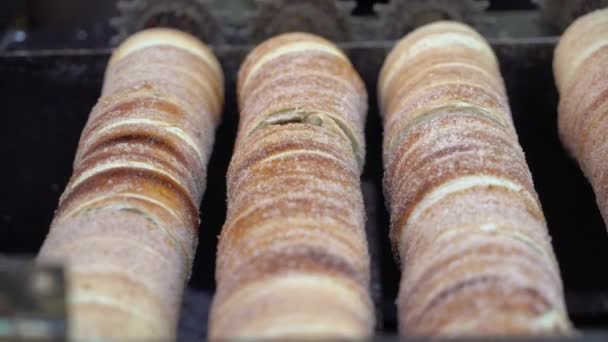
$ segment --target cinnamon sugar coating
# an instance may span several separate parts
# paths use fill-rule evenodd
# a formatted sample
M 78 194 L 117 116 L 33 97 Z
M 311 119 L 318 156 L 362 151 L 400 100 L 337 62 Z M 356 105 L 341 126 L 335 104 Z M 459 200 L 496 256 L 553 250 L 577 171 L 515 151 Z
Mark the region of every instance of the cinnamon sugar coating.
M 359 179 L 364 155 L 363 129 L 367 107 L 367 96 L 361 80 L 346 57 L 332 43 L 313 35 L 297 33 L 278 36 L 263 43 L 251 52 L 241 67 L 238 83 L 240 114 L 239 132 L 227 177 L 228 205 L 227 218 L 219 239 L 216 267 L 217 289 L 211 310 L 209 337 L 213 339 L 248 338 L 361 338 L 371 335 L 373 327 L 373 308 L 368 291 L 369 277 L 369 259 L 364 228 L 364 209 Z
M 75 159 L 73 174 L 62 195 L 49 232 L 38 256 L 39 262 L 61 262 L 67 265 L 70 284 L 70 337 L 77 339 L 167 339 L 175 339 L 178 314 L 183 288 L 189 276 L 197 241 L 199 205 L 205 189 L 206 168 L 214 138 L 214 130 L 219 122 L 223 100 L 223 77 L 217 61 L 209 49 L 189 34 L 167 29 L 152 29 L 134 35 L 115 51 L 106 71 L 102 95 L 92 112 L 82 133 Z
M 398 300 L 399 327 L 402 334 L 440 336 L 563 334 L 571 329 L 565 309 L 561 279 L 541 208 L 512 120 L 505 89 L 494 54 L 483 38 L 465 25 L 448 22 L 440 22 L 421 27 L 401 40 L 387 57 L 381 72 L 378 91 L 384 124 L 384 189 L 391 217 L 391 242 L 403 269 Z
M 570 153 L 575 158 L 594 189 L 597 203 L 605 222 L 608 222 L 608 168 L 606 164 L 608 157 L 608 140 L 606 134 L 608 127 L 608 9 L 603 9 L 588 14 L 578 19 L 565 31 L 555 51 L 553 68 L 560 96 L 558 112 L 558 122 L 560 137 L 564 145 Z

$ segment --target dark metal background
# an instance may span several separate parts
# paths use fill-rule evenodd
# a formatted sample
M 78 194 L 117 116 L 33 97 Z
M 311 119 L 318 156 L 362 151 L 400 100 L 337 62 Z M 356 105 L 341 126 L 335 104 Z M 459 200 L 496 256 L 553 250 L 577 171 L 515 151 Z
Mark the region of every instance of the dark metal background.
M 117 0 L 86 1 L 78 0 L 1 0 L 0 5 L 0 51 L 55 49 L 94 49 L 110 47 L 119 30 L 116 26 L 109 24 L 115 19 L 123 17 L 124 13 L 117 8 Z M 489 4 L 487 10 L 481 13 L 485 20 L 478 29 L 491 37 L 554 35 L 560 32 L 551 29 L 540 20 L 539 11 L 533 0 L 475 0 Z M 376 30 L 380 26 L 391 25 L 382 22 L 382 15 L 374 5 L 388 4 L 389 0 L 336 0 L 353 5 L 351 26 L 354 32 L 351 38 L 357 41 L 377 39 L 391 39 Z M 226 34 L 228 41 L 223 42 L 234 44 L 235 38 L 240 44 L 243 34 Z M 464 0 L 433 0 L 434 4 L 448 3 L 453 5 Z M 228 16 L 239 21 L 239 9 Z M 134 0 L 141 3 L 152 4 L 159 0 Z M 139 22 L 139 17 L 127 16 L 128 22 Z M 207 0 L 218 5 L 224 0 Z M 216 43 L 217 41 L 202 38 L 206 41 Z M 415 0 L 419 4 L 428 0 Z M 184 29 L 191 27 L 187 24 Z M 579 2 L 586 0 L 575 0 Z

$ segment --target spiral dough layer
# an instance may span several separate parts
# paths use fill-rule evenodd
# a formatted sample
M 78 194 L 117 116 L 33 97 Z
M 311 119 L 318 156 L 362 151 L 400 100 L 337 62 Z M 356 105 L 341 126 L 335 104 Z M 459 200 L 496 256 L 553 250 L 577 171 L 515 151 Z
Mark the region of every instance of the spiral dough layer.
M 558 114 L 559 133 L 562 141 L 570 153 L 578 162 L 584 173 L 593 186 L 597 203 L 605 222 L 608 222 L 608 143 L 608 53 L 608 8 L 590 13 L 576 20 L 564 33 L 556 49 L 554 59 L 554 73 L 560 95 Z
M 217 287 L 210 318 L 210 338 L 274 338 L 363 337 L 371 334 L 373 326 L 372 305 L 368 294 L 369 260 L 364 229 L 364 211 L 359 177 L 364 157 L 363 129 L 367 107 L 367 96 L 363 83 L 345 55 L 333 43 L 309 34 L 293 33 L 278 36 L 263 43 L 250 53 L 241 68 L 238 80 L 238 94 L 240 109 L 240 124 L 236 145 L 227 176 L 228 196 L 228 214 L 219 241 L 216 273 Z
M 115 51 L 107 68 L 101 98 L 93 109 L 82 133 L 75 159 L 73 174 L 62 196 L 48 235 L 37 258 L 42 262 L 62 262 L 67 263 L 70 287 L 69 302 L 71 336 L 76 339 L 174 339 L 179 306 L 184 285 L 189 275 L 197 240 L 199 221 L 198 209 L 205 187 L 206 168 L 223 104 L 223 76 L 218 62 L 210 50 L 195 38 L 181 32 L 167 29 L 151 29 L 132 36 Z
M 522 150 L 518 143 L 496 57 L 484 39 L 469 27 L 454 22 L 439 22 L 419 28 L 401 40 L 387 57 L 382 69 L 378 85 L 385 132 L 383 148 L 385 169 L 384 189 L 391 217 L 391 240 L 403 270 L 398 299 L 399 328 L 402 333 L 420 335 L 494 335 L 549 334 L 567 332 L 570 328 L 564 305 L 561 280 L 543 215 Z

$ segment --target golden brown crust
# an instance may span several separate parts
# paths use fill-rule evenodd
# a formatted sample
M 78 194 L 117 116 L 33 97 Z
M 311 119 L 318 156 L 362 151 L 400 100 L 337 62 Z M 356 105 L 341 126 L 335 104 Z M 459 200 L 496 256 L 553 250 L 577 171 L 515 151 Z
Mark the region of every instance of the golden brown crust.
M 151 320 L 154 325 L 149 333 L 167 336 L 174 334 L 182 284 L 186 279 L 188 270 L 183 261 L 185 256 L 173 243 L 167 232 L 142 215 L 132 211 L 120 211 L 106 207 L 101 209 L 94 209 L 66 219 L 52 222 L 54 233 L 48 236 L 40 255 L 46 261 L 63 261 L 68 265 L 70 286 L 70 309 L 78 323 L 74 328 L 80 336 L 113 336 L 117 333 L 133 338 L 140 334 L 138 327 L 148 325 Z M 112 308 L 119 315 L 127 314 L 132 326 L 120 333 L 121 325 L 114 325 L 111 319 L 93 322 L 89 322 L 90 317 L 100 311 L 111 312 Z M 130 296 L 130 301 L 124 298 L 132 291 L 138 292 Z M 99 308 L 86 311 L 89 304 Z M 125 270 L 136 270 L 136 272 L 125 272 Z
M 555 51 L 554 62 L 555 79 L 560 92 L 570 88 L 570 82 L 574 79 L 574 75 L 585 60 L 597 49 L 607 44 L 608 30 L 608 10 L 602 9 L 587 14 L 579 18 L 571 24 L 561 36 L 559 44 Z
M 323 126 L 330 127 L 350 140 L 361 168 L 363 164 L 365 147 L 364 134 L 365 114 L 367 110 L 367 95 L 363 82 L 345 55 L 332 43 L 322 38 L 303 33 L 292 33 L 278 36 L 260 45 L 249 54 L 240 69 L 237 89 L 239 104 L 241 109 L 237 145 L 254 131 L 270 122 L 296 120 L 288 117 L 298 117 L 297 121 L 322 121 Z
M 608 96 L 608 85 L 606 81 L 608 74 L 607 70 L 608 66 L 608 46 L 600 49 L 590 56 L 585 62 L 581 64 L 573 79 L 569 80 L 570 87 L 561 92 L 559 107 L 559 116 L 560 132 L 562 135 L 563 141 L 571 152 L 577 156 L 581 156 L 585 155 L 584 146 L 587 139 L 587 132 L 590 128 L 590 124 L 602 113 L 595 114 L 595 110 L 604 105 Z
M 428 206 L 414 218 L 410 220 L 400 233 L 402 253 L 401 258 L 409 258 L 413 260 L 421 260 L 421 254 L 433 249 L 433 243 L 446 234 L 467 233 L 475 233 L 486 224 L 485 229 L 508 239 L 517 239 L 529 244 L 537 251 L 546 255 L 551 258 L 552 256 L 550 239 L 542 227 L 542 213 L 539 207 L 529 199 L 511 190 L 498 187 L 487 187 L 480 186 L 449 194 Z M 450 226 L 442 225 L 442 221 L 450 221 Z M 458 207 L 459 211 L 453 211 L 454 207 Z
M 387 95 L 386 105 L 385 110 L 389 113 L 394 113 L 393 103 L 397 108 L 401 107 L 396 100 L 406 96 L 420 96 L 414 91 L 425 89 L 432 85 L 451 84 L 463 84 L 478 88 L 504 100 L 504 87 L 500 81 L 493 75 L 489 73 L 484 69 L 468 63 L 449 61 L 437 64 L 432 64 L 421 70 L 417 70 L 417 65 L 412 65 L 407 71 L 396 76 L 395 82 L 395 86 L 388 88 L 393 91 Z
M 348 62 L 346 56 L 331 42 L 319 36 L 307 33 L 298 32 L 292 33 L 282 34 L 267 40 L 250 52 L 247 58 L 243 63 L 239 71 L 237 83 L 237 90 L 238 94 L 242 94 L 244 82 L 248 82 L 254 67 L 267 55 L 274 53 L 278 48 L 287 47 L 295 45 L 299 45 L 298 51 L 328 51 L 335 55 L 339 56 Z
M 353 339 L 367 334 L 371 328 L 370 319 L 371 303 L 364 288 L 347 278 L 334 276 L 323 272 L 295 272 L 273 275 L 239 288 L 236 292 L 216 306 L 220 313 L 211 316 L 210 335 L 215 336 L 219 330 L 225 338 L 248 338 L 261 335 L 265 338 L 280 339 Z M 293 307 L 298 307 L 299 311 L 294 311 Z M 292 294 L 299 293 L 298 297 Z
M 436 23 L 422 27 L 403 38 L 388 55 L 383 65 L 379 79 L 378 86 L 380 102 L 384 102 L 389 91 L 397 81 L 396 76 L 401 75 L 406 67 L 413 71 L 422 70 L 430 65 L 436 65 L 446 60 L 454 62 L 465 60 L 469 63 L 481 66 L 489 72 L 495 75 L 499 75 L 499 70 L 496 58 L 481 36 L 476 32 L 465 25 L 453 22 L 436 22 Z M 442 56 L 435 53 L 437 46 L 450 46 L 450 56 Z M 410 69 L 410 65 L 415 67 Z
M 558 111 L 558 119 L 560 138 L 568 150 L 577 161 L 593 187 L 598 205 L 605 221 L 608 221 L 608 187 L 606 187 L 606 175 L 608 171 L 605 161 L 607 156 L 606 145 L 608 140 L 605 135 L 608 122 L 608 8 L 588 14 L 578 19 L 569 27 L 561 38 L 555 52 L 554 63 L 554 73 L 560 95 L 560 101 Z
M 364 149 L 363 132 L 366 110 L 366 93 L 362 82 L 344 55 L 332 44 L 323 39 L 306 34 L 289 34 L 274 38 L 260 45 L 246 59 L 239 74 L 239 89 L 240 121 L 237 142 L 227 175 L 228 205 L 227 219 L 220 235 L 216 265 L 217 290 L 210 316 L 209 338 L 249 338 L 364 337 L 370 335 L 373 327 L 372 308 L 368 292 L 369 260 L 364 229 L 364 209 L 359 180 Z
M 294 70 L 294 65 L 297 65 L 297 70 L 302 71 L 302 75 L 313 75 L 326 78 L 350 87 L 360 88 L 364 86 L 357 74 L 353 72 L 352 67 L 341 57 L 321 51 L 301 51 L 294 52 L 273 58 L 272 63 L 268 63 L 261 65 L 255 75 L 252 75 L 247 83 L 247 87 L 240 90 L 238 95 L 248 94 L 256 89 L 258 90 L 266 84 L 271 84 L 278 79 L 285 78 L 289 78 Z M 324 71 L 318 72 L 320 67 Z M 315 58 L 310 58 L 312 54 Z M 240 97 L 238 101 L 243 101 Z
M 122 193 L 136 193 L 150 199 L 163 203 L 163 205 L 172 209 L 172 211 L 180 213 L 184 220 L 184 225 L 194 230 L 198 230 L 198 207 L 181 185 L 163 175 L 153 171 L 134 168 L 114 168 L 99 173 L 88 178 L 72 188 L 62 196 L 56 215 L 61 217 L 64 211 L 78 203 L 83 203 L 86 198 L 104 197 L 104 195 L 118 195 Z
M 213 73 L 221 78 L 222 71 L 219 63 L 211 50 L 203 43 L 195 37 L 185 32 L 173 29 L 165 28 L 152 28 L 140 32 L 130 37 L 125 41 L 115 50 L 109 65 L 110 66 L 127 56 L 137 51 L 151 47 L 166 46 L 184 50 L 200 58 L 213 69 Z
M 403 271 L 398 302 L 400 331 L 405 334 L 446 336 L 543 334 L 568 331 L 570 326 L 566 315 L 559 272 L 533 183 L 510 116 L 508 101 L 495 57 L 483 38 L 462 24 L 439 23 L 425 26 L 403 39 L 387 57 L 378 86 L 384 123 L 385 192 L 391 215 L 391 238 L 394 250 L 402 264 Z
M 398 230 L 391 233 L 399 235 L 399 231 L 408 219 L 415 203 L 419 202 L 433 189 L 453 179 L 473 175 L 495 176 L 510 180 L 521 186 L 530 194 L 534 194 L 534 189 L 521 150 L 510 141 L 508 135 L 491 127 L 468 124 L 472 121 L 478 121 L 477 118 L 467 118 L 452 112 L 451 115 L 424 123 L 413 127 L 401 144 L 395 147 L 395 158 L 386 166 L 386 192 L 393 212 L 403 214 L 395 217 L 393 228 Z M 436 139 L 442 139 L 444 143 L 439 143 Z
M 92 339 L 174 338 L 182 289 L 188 276 L 197 242 L 199 203 L 203 195 L 206 168 L 223 100 L 223 81 L 219 65 L 209 50 L 193 37 L 176 31 L 155 29 L 137 34 L 118 48 L 107 67 L 102 96 L 92 111 L 81 137 L 74 163 L 74 172 L 62 196 L 48 235 L 38 257 L 42 261 L 61 261 L 70 264 L 71 290 L 71 314 L 77 317 L 71 333 L 75 339 Z

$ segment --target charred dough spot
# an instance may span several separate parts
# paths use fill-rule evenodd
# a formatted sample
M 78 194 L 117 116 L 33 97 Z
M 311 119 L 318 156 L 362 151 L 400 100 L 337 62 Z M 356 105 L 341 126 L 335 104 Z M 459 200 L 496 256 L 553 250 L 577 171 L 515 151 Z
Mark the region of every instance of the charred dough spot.
M 296 109 L 288 109 L 268 115 L 266 119 L 261 122 L 248 133 L 249 135 L 265 127 L 273 125 L 283 125 L 293 123 L 309 124 L 315 126 L 326 128 L 347 138 L 350 142 L 359 166 L 362 167 L 364 162 L 364 152 L 351 128 L 345 123 L 333 115 L 327 113 L 317 112 L 300 111 Z
M 180 203 L 183 207 L 189 224 L 197 233 L 198 229 L 198 209 L 188 194 L 186 190 L 169 178 L 152 170 L 133 168 L 113 168 L 98 173 L 84 180 L 70 191 L 61 201 L 56 216 L 59 216 L 61 211 L 68 207 L 81 196 L 84 195 L 97 192 L 101 188 L 108 184 L 108 180 L 114 180 L 110 186 L 120 183 L 120 179 L 128 183 L 133 183 L 138 180 L 151 183 L 159 187 L 172 194 Z

